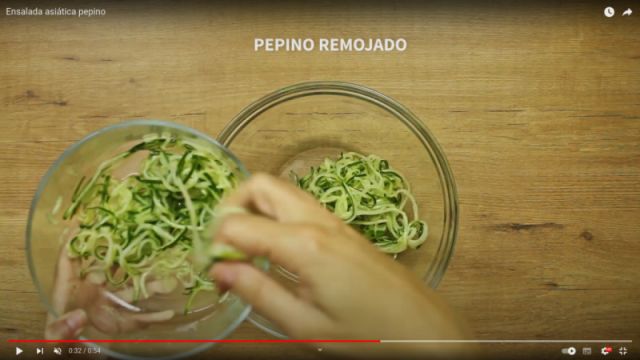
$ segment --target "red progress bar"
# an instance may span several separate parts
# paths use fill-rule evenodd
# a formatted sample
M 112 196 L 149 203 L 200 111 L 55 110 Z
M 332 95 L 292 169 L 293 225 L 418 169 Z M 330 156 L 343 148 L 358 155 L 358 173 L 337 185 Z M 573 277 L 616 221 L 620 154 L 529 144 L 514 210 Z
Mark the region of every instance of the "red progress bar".
M 17 339 L 9 339 L 8 342 L 13 343 L 380 343 L 380 340 L 368 339 L 221 339 L 217 340 L 209 339 L 175 339 L 171 340 L 149 339 L 80 339 L 58 340 L 34 339 L 25 340 Z

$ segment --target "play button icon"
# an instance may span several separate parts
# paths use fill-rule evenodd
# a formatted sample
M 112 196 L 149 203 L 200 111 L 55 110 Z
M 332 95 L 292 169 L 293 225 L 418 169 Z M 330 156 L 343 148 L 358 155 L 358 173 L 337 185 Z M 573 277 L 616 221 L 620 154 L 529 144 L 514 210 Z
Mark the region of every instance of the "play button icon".
M 21 348 L 17 347 L 16 348 L 16 355 L 20 355 L 23 351 Z

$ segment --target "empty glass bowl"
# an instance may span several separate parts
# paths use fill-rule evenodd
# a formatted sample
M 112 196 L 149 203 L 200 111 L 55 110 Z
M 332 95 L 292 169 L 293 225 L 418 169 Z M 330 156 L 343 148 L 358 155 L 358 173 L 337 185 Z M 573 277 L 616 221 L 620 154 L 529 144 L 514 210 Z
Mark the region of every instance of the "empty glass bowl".
M 397 260 L 423 279 L 425 284 L 435 288 L 442 278 L 452 255 L 457 232 L 458 216 L 457 194 L 453 175 L 441 148 L 421 120 L 395 100 L 363 86 L 340 82 L 308 82 L 285 87 L 258 100 L 240 112 L 220 134 L 218 140 L 232 151 L 252 173 L 265 172 L 289 179 L 290 170 L 304 176 L 311 166 L 317 166 L 327 157 L 335 159 L 343 152 L 354 151 L 365 154 L 375 154 L 389 161 L 390 166 L 400 171 L 408 180 L 418 205 L 420 218 L 428 223 L 429 234 L 425 243 L 417 249 L 405 251 L 397 256 Z M 276 336 L 285 337 L 279 329 L 258 314 L 252 313 L 249 318 L 257 326 Z M 282 268 L 275 267 L 271 274 L 286 287 L 295 287 L 295 276 Z
M 68 206 L 76 185 L 82 176 L 91 177 L 102 162 L 140 142 L 145 135 L 168 133 L 182 139 L 186 139 L 219 152 L 232 168 L 232 172 L 240 179 L 246 178 L 247 172 L 242 164 L 218 142 L 206 135 L 184 126 L 162 121 L 139 120 L 120 123 L 94 132 L 67 149 L 51 167 L 40 182 L 29 213 L 26 244 L 28 261 L 33 280 L 49 313 L 55 317 L 79 307 L 88 311 L 90 325 L 79 335 L 83 339 L 178 339 L 222 339 L 235 329 L 249 315 L 250 307 L 233 295 L 219 296 L 216 291 L 209 292 L 196 300 L 190 311 L 185 311 L 183 289 L 178 287 L 174 291 L 157 294 L 139 302 L 132 302 L 125 294 L 108 288 L 79 275 L 77 260 L 71 260 L 66 255 L 66 245 L 78 225 L 72 221 L 63 221 L 61 215 Z M 209 347 L 212 343 L 100 343 L 102 349 L 107 355 L 124 358 L 172 358 L 191 355 Z M 175 315 L 168 319 L 156 318 L 152 324 L 143 319 L 153 313 L 161 313 L 167 310 L 173 311 Z M 62 209 L 55 216 L 54 208 Z M 137 326 L 140 322 L 149 326 Z M 114 168 L 114 177 L 119 168 Z

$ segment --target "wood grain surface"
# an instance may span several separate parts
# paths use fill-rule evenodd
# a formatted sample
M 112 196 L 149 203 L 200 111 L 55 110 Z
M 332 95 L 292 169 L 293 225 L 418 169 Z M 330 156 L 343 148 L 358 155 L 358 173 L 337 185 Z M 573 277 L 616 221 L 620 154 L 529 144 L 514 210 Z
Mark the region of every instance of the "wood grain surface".
M 8 338 L 41 338 L 46 314 L 30 278 L 26 262 L 24 233 L 30 202 L 41 176 L 64 149 L 93 130 L 131 118 L 169 119 L 215 135 L 246 105 L 281 86 L 309 80 L 342 80 L 366 85 L 397 99 L 418 115 L 435 135 L 447 155 L 456 178 L 460 201 L 460 229 L 454 257 L 438 291 L 467 318 L 479 339 L 640 339 L 640 16 L 604 18 L 599 2 L 492 4 L 451 3 L 415 4 L 396 2 L 366 6 L 355 3 L 288 3 L 231 5 L 159 3 L 94 3 L 108 14 L 98 18 L 24 18 L 0 16 L 0 232 L 3 241 L 0 247 L 0 346 L 5 352 Z M 253 37 L 406 37 L 409 47 L 404 53 L 254 53 Z M 207 356 L 258 353 L 268 356 L 320 357 L 323 352 L 289 344 L 225 344 L 212 349 Z M 231 338 L 270 338 L 250 324 L 243 324 Z M 500 351 L 518 353 L 522 345 L 498 345 Z M 546 346 L 549 355 L 559 353 L 560 346 Z

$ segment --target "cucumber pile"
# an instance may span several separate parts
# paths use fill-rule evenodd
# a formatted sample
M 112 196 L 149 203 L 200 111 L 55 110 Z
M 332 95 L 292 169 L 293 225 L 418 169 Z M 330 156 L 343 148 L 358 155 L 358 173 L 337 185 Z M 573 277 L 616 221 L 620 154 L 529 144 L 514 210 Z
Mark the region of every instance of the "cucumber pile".
M 414 249 L 423 244 L 429 234 L 426 222 L 419 220 L 417 204 L 404 177 L 397 171 L 390 167 L 388 161 L 374 155 L 364 155 L 353 152 L 341 154 L 337 160 L 327 159 L 318 167 L 312 167 L 306 176 L 299 178 L 294 172 L 292 175 L 300 188 L 312 194 L 324 206 L 348 224 L 354 227 L 383 252 L 393 254 L 401 253 L 409 248 Z M 405 210 L 410 205 L 411 215 Z
M 73 193 L 70 204 L 63 215 L 63 219 L 78 221 L 78 229 L 67 245 L 69 258 L 80 260 L 82 277 L 94 272 L 104 276 L 112 289 L 132 287 L 135 301 L 149 297 L 146 286 L 151 280 L 174 278 L 181 284 L 188 298 L 185 312 L 189 311 L 193 299 L 198 292 L 215 290 L 214 285 L 201 267 L 195 266 L 192 254 L 204 252 L 203 237 L 215 216 L 215 207 L 227 193 L 238 185 L 239 180 L 233 170 L 235 165 L 219 150 L 185 139 L 180 139 L 168 134 L 155 134 L 144 137 L 142 142 L 102 163 L 90 179 L 81 178 Z M 141 151 L 144 155 L 136 172 L 119 179 L 113 177 L 113 171 L 129 157 Z

